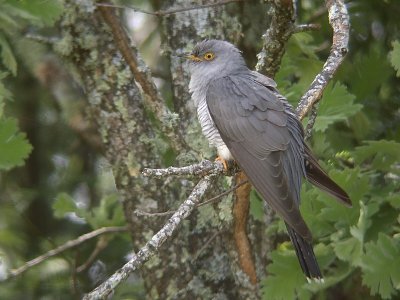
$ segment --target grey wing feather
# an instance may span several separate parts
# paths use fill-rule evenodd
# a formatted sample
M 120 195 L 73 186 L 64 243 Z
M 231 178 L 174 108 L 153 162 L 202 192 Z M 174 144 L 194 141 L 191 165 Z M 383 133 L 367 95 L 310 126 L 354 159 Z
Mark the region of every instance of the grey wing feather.
M 304 168 L 304 156 L 302 128 L 288 104 L 280 98 L 272 86 L 265 86 L 269 81 L 260 82 L 261 74 L 257 78 L 252 72 L 247 74 L 233 75 L 216 80 L 209 87 L 207 93 L 207 104 L 212 118 L 223 140 L 237 162 L 247 175 L 250 181 L 261 195 L 284 219 L 297 233 L 307 240 L 311 240 L 311 234 L 300 214 L 299 208 L 301 180 L 305 173 Z

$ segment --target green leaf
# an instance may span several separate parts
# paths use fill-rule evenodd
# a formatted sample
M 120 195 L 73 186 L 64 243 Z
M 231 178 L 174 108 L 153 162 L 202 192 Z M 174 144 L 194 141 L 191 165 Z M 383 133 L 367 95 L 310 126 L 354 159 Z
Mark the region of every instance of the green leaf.
M 356 224 L 359 218 L 360 210 L 360 202 L 369 192 L 371 188 L 368 176 L 361 174 L 359 168 L 353 168 L 355 169 L 333 170 L 329 172 L 330 177 L 349 194 L 353 207 L 349 208 L 343 205 L 324 192 L 318 191 L 319 195 L 318 200 L 323 202 L 324 206 L 319 213 L 318 217 L 333 224 L 337 229 L 345 228 L 349 228 L 349 226 Z
M 0 119 L 2 118 L 4 110 L 5 102 L 5 100 L 12 100 L 12 94 L 5 86 L 2 81 L 8 74 L 9 73 L 4 72 L 0 72 Z
M 323 132 L 332 124 L 339 121 L 343 121 L 357 113 L 362 108 L 361 104 L 354 104 L 355 96 L 350 94 L 345 86 L 339 83 L 334 84 L 336 85 L 330 84 L 328 85 L 324 92 L 324 94 L 319 106 L 318 112 L 318 116 L 315 123 L 314 128 L 317 131 L 321 131 Z
M 77 207 L 72 197 L 65 193 L 62 193 L 58 194 L 52 206 L 54 212 L 54 216 L 58 218 L 64 218 L 65 214 L 72 212 L 76 212 L 77 211 Z
M 371 294 L 376 295 L 378 292 L 382 298 L 387 299 L 391 298 L 391 296 L 397 293 L 396 290 L 400 289 L 400 243 L 394 239 L 382 233 L 381 232 L 376 243 L 372 242 L 366 244 L 366 253 L 362 260 L 363 283 L 371 289 Z
M 386 52 L 379 47 L 373 47 L 372 45 L 367 54 L 362 53 L 361 51 L 355 55 L 352 63 L 352 67 L 347 74 L 347 82 L 352 82 L 351 86 L 351 90 L 360 102 L 364 100 L 374 94 L 382 87 L 384 82 L 388 81 L 393 72 L 392 68 L 391 68 L 386 56 Z
M 17 121 L 11 117 L 6 119 L 0 119 L 0 169 L 8 170 L 14 167 L 23 165 L 24 161 L 28 156 L 33 148 L 26 139 L 26 135 L 24 133 L 18 132 Z
M 252 189 L 250 195 L 250 213 L 254 218 L 256 220 L 261 221 L 265 218 L 264 217 L 263 200 L 262 200 L 254 189 Z
M 400 77 L 400 43 L 397 39 L 396 41 L 392 42 L 393 49 L 389 54 L 389 59 L 391 64 L 397 72 L 396 71 L 396 76 L 399 77 Z
M 352 265 L 355 266 L 359 266 L 361 263 L 361 259 L 363 252 L 363 250 L 361 242 L 357 239 L 353 237 L 351 237 L 338 242 L 334 242 L 334 250 L 337 256 L 340 260 L 348 262 Z
M 357 147 L 353 154 L 357 165 L 360 165 L 364 162 L 368 160 L 371 162 L 371 168 L 377 170 L 381 171 L 386 172 L 390 171 L 395 173 L 399 173 L 399 170 L 393 165 L 400 160 L 400 144 L 394 141 L 380 140 L 378 141 L 366 141 L 364 146 Z
M 108 226 L 117 226 L 125 224 L 125 220 L 121 204 L 118 200 L 118 195 L 109 195 L 103 198 L 102 198 L 99 206 L 94 208 L 90 211 L 85 211 L 80 213 L 79 216 L 83 217 L 93 228 L 98 228 Z
M 49 26 L 53 25 L 55 21 L 59 18 L 62 12 L 63 7 L 60 1 L 56 0 L 47 1 L 39 0 L 7 0 L 7 4 L 14 9 L 13 14 L 28 20 L 32 21 L 38 25 L 44 25 Z
M 269 274 L 267 278 L 264 280 L 262 289 L 263 299 L 267 300 L 305 299 L 311 299 L 311 292 L 302 288 L 306 283 L 305 277 L 301 270 L 296 256 L 293 250 L 281 249 L 272 252 L 271 255 L 272 263 L 267 268 Z
M 17 63 L 12 50 L 9 44 L 4 35 L 0 33 L 0 37 L 1 55 L 2 62 L 11 73 L 15 76 L 17 72 Z
M 325 283 L 307 283 L 305 277 L 305 276 L 301 270 L 297 257 L 294 250 L 285 248 L 289 245 L 292 249 L 292 244 L 288 242 L 284 242 L 279 248 L 271 253 L 272 263 L 267 268 L 269 276 L 263 281 L 263 286 L 262 291 L 263 295 L 263 299 L 310 299 L 312 295 L 311 291 L 314 292 L 324 289 L 336 283 L 344 278 L 348 273 L 348 267 L 345 271 L 346 275 L 340 270 L 340 275 L 328 276 L 325 279 Z M 319 264 L 322 269 L 327 268 L 335 260 L 335 256 L 331 246 L 320 243 L 314 247 L 314 251 L 318 259 Z

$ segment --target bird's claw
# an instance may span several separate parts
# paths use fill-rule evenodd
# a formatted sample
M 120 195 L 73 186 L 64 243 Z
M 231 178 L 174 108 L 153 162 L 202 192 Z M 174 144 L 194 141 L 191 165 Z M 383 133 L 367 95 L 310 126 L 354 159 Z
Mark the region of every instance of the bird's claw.
M 228 166 L 228 162 L 220 156 L 217 156 L 217 159 L 216 157 L 215 162 L 219 162 L 222 163 L 222 164 L 224 168 L 224 172 L 227 172 L 229 170 Z

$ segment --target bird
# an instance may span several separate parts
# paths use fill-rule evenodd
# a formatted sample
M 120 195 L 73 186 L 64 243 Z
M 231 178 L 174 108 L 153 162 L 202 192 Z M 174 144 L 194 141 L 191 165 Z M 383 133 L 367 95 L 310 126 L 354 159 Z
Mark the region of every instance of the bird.
M 280 94 L 274 80 L 248 68 L 240 50 L 231 43 L 221 40 L 209 39 L 197 43 L 191 52 L 185 55 L 188 61 L 190 77 L 189 91 L 197 111 L 197 115 L 204 135 L 208 140 L 211 146 L 216 147 L 219 159 L 223 161 L 234 161 L 247 176 L 249 181 L 265 202 L 283 218 L 302 270 L 308 281 L 323 281 L 323 277 L 312 247 L 312 235 L 299 210 L 301 186 L 304 178 L 317 187 L 328 193 L 345 205 L 351 207 L 351 201 L 347 193 L 326 174 L 304 139 L 304 131 L 301 123 L 293 108 L 284 96 Z

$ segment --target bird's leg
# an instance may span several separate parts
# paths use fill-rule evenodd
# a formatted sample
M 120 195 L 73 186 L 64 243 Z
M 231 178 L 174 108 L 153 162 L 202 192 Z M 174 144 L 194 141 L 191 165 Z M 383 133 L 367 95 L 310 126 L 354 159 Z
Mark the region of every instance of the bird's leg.
M 217 162 L 223 163 L 222 164 L 224 168 L 224 171 L 227 172 L 229 168 L 228 165 L 228 161 L 221 157 L 222 156 L 216 156 L 218 157 L 214 160 Z

